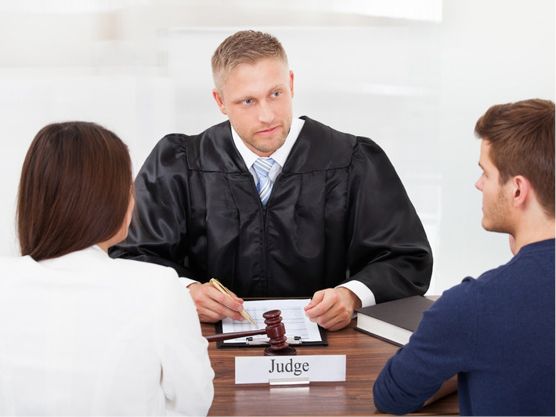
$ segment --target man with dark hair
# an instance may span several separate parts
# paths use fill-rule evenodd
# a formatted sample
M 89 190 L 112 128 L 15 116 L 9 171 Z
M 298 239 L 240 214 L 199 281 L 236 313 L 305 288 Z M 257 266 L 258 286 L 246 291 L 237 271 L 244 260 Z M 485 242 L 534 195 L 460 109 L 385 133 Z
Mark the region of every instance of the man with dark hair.
M 483 193 L 483 212 L 482 225 L 486 230 L 510 234 L 510 248 L 515 256 L 506 264 L 484 273 L 477 279 L 465 278 L 461 284 L 447 291 L 424 315 L 421 324 L 406 346 L 390 359 L 374 385 L 374 403 L 381 411 L 398 414 L 414 411 L 426 403 L 455 388 L 455 379 L 451 377 L 457 374 L 461 415 L 555 415 L 554 319 L 555 275 L 554 171 L 555 131 L 554 102 L 537 99 L 493 106 L 477 121 L 475 132 L 481 140 L 480 165 L 483 172 L 475 186 Z M 431 397 L 447 381 L 438 393 Z
M 201 320 L 211 322 L 227 317 L 241 319 L 242 298 L 227 298 L 206 282 L 214 276 L 241 297 L 313 297 L 305 311 L 310 319 L 331 330 L 342 328 L 350 322 L 355 308 L 393 299 L 424 293 L 428 288 L 432 267 L 431 251 L 421 223 L 392 165 L 380 147 L 369 139 L 339 132 L 307 117 L 292 119 L 293 72 L 289 69 L 286 54 L 279 41 L 271 35 L 254 31 L 240 31 L 224 40 L 212 57 L 214 85 L 213 96 L 220 110 L 230 120 L 210 128 L 198 135 L 172 134 L 162 139 L 145 162 L 136 180 L 137 213 L 126 242 L 113 249 L 111 255 L 157 263 L 173 267 L 187 282 Z

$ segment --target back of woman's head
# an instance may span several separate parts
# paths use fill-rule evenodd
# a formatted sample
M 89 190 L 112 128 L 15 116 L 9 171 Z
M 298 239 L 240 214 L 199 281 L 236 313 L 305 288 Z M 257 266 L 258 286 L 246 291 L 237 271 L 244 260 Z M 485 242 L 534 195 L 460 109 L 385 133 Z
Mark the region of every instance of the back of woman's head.
M 37 261 L 61 256 L 106 241 L 118 233 L 124 221 L 130 203 L 132 182 L 131 163 L 127 146 L 112 132 L 94 123 L 82 122 L 67 122 L 47 125 L 37 133 L 24 160 L 19 187 L 17 214 L 18 235 L 22 255 L 29 255 Z

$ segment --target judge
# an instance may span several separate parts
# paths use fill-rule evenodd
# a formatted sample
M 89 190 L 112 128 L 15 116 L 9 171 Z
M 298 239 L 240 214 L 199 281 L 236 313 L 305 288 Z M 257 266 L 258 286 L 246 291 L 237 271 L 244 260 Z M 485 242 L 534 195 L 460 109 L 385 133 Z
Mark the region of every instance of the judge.
M 197 135 L 169 134 L 158 143 L 142 167 L 136 179 L 137 210 L 127 241 L 111 249 L 111 256 L 129 258 L 171 266 L 186 280 L 202 321 L 212 322 L 227 317 L 241 320 L 242 297 L 313 297 L 306 309 L 307 317 L 326 328 L 334 330 L 348 326 L 355 308 L 426 292 L 429 285 L 432 267 L 432 255 L 423 227 L 393 167 L 382 149 L 372 140 L 337 131 L 309 117 L 292 118 L 292 100 L 294 92 L 294 74 L 289 68 L 285 51 L 279 41 L 271 35 L 255 31 L 240 31 L 225 39 L 212 56 L 212 69 L 215 86 L 213 96 L 220 110 L 229 120 L 211 127 Z M 240 297 L 226 298 L 206 282 L 214 276 Z

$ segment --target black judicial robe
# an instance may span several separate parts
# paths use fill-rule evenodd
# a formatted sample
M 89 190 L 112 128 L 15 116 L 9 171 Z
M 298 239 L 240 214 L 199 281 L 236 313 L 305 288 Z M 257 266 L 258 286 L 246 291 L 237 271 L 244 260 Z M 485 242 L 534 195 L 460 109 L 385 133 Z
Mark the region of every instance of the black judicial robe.
M 110 250 L 110 255 L 171 266 L 182 276 L 205 282 L 213 276 L 241 297 L 312 296 L 316 290 L 333 287 L 348 280 L 359 280 L 370 288 L 378 302 L 424 293 L 429 285 L 432 267 L 431 250 L 421 223 L 396 172 L 382 149 L 370 139 L 342 133 L 304 116 L 305 123 L 280 175 L 276 179 L 266 207 L 261 204 L 253 178 L 234 145 L 229 122 L 218 124 L 197 135 L 169 134 L 158 143 L 136 177 L 136 209 L 127 240 Z

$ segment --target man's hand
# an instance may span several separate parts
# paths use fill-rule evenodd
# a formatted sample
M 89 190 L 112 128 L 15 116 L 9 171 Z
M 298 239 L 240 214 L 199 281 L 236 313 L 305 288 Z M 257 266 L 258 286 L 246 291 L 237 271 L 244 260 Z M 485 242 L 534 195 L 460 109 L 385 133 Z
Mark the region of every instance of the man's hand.
M 318 291 L 314 294 L 310 303 L 305 307 L 305 311 L 310 320 L 317 323 L 324 328 L 332 331 L 341 329 L 347 326 L 351 321 L 354 310 L 361 306 L 361 301 L 353 292 L 346 288 L 342 287 L 330 288 Z
M 211 323 L 219 321 L 226 317 L 229 317 L 235 320 L 244 320 L 239 311 L 243 310 L 243 300 L 235 295 L 230 297 L 222 293 L 208 283 L 192 283 L 188 288 L 195 304 L 201 322 Z

